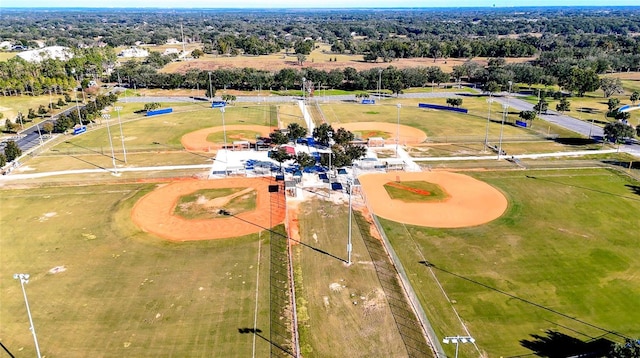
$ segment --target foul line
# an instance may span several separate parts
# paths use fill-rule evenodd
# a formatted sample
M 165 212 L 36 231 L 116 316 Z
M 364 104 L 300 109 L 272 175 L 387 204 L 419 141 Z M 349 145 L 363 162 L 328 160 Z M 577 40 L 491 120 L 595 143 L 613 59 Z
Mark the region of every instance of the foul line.
M 255 299 L 254 322 L 254 326 L 253 324 L 254 329 L 257 329 L 258 304 L 259 292 L 259 281 L 260 271 L 261 249 L 261 233 L 259 233 L 258 250 L 257 270 L 256 279 L 256 290 Z M 256 356 L 256 335 L 253 335 L 252 357 L 255 358 Z
M 433 277 L 440 289 L 442 293 L 450 305 L 457 318 L 461 324 L 465 332 L 469 337 L 471 334 L 461 318 L 458 312 L 453 305 L 453 304 L 447 294 L 431 267 L 428 267 Z M 402 224 L 407 234 L 414 244 L 423 261 L 427 261 L 423 254 L 419 246 L 404 224 Z M 472 343 L 478 353 L 481 353 L 477 345 L 474 340 Z

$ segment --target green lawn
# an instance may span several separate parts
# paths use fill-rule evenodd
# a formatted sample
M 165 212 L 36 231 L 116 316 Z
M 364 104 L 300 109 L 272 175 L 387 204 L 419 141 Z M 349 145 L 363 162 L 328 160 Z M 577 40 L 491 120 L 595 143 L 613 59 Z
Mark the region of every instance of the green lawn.
M 640 249 L 636 239 L 640 230 L 638 215 L 640 209 L 639 182 L 611 170 L 585 170 L 532 171 L 522 172 L 473 172 L 473 176 L 501 189 L 509 199 L 509 207 L 504 216 L 488 224 L 464 229 L 435 229 L 402 225 L 385 220 L 381 221 L 412 282 L 433 325 L 440 336 L 466 334 L 454 313 L 455 308 L 481 350 L 491 357 L 525 355 L 533 353 L 520 344 L 520 340 L 533 340 L 532 335 L 543 335 L 546 330 L 557 331 L 583 341 L 600 336 L 618 342 L 620 338 L 593 327 L 599 327 L 633 337 L 640 337 L 640 312 L 636 309 L 640 292 L 640 277 L 636 274 L 640 269 Z M 461 355 L 473 356 L 478 354 L 470 345 L 460 345 Z M 443 296 L 434 275 L 448 295 L 449 303 Z M 436 266 L 431 269 L 422 264 L 424 260 Z M 454 347 L 445 345 L 448 354 L 453 354 Z
M 439 185 L 423 181 L 406 181 L 408 182 L 392 183 L 388 183 L 383 186 L 391 198 L 401 200 L 407 202 L 423 202 L 442 201 L 448 198 L 449 196 Z
M 181 197 L 175 207 L 174 214 L 189 219 L 206 219 L 214 217 L 221 217 L 227 215 L 219 213 L 219 210 L 223 208 L 228 212 L 234 215 L 251 210 L 255 210 L 256 204 L 256 191 L 252 190 L 239 196 L 234 197 L 225 203 L 217 204 L 210 203 L 217 198 L 226 197 L 247 189 L 248 188 L 220 188 L 218 189 L 208 189 L 200 190 L 185 196 Z
M 17 356 L 35 356 L 35 350 L 19 283 L 11 278 L 14 273 L 29 273 L 32 280 L 25 286 L 43 356 L 85 357 L 89 356 L 110 357 L 187 357 L 204 356 L 245 357 L 252 356 L 253 334 L 239 334 L 239 328 L 253 327 L 256 302 L 256 286 L 259 286 L 257 326 L 267 338 L 269 331 L 269 258 L 268 241 L 256 234 L 241 238 L 187 243 L 168 243 L 144 233 L 130 221 L 131 209 L 136 200 L 154 188 L 153 184 L 138 184 L 0 190 L 2 236 L 0 236 L 0 270 L 3 276 L 0 282 L 0 336 L 5 347 Z M 256 336 L 256 357 L 269 355 L 269 343 Z M 64 267 L 64 272 L 48 273 L 54 267 Z

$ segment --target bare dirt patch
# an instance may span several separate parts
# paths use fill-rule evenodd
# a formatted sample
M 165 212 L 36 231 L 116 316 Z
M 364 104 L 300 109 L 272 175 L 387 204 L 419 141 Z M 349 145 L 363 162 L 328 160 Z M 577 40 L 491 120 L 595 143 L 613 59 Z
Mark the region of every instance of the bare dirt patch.
M 477 226 L 494 220 L 502 215 L 507 209 L 508 201 L 500 191 L 486 183 L 462 174 L 447 172 L 428 172 L 408 173 L 402 172 L 400 173 L 368 174 L 359 177 L 368 201 L 375 214 L 387 219 L 402 223 L 421 226 L 443 228 L 455 228 Z M 449 198 L 440 202 L 408 203 L 401 200 L 391 199 L 383 186 L 390 181 L 425 181 L 439 185 L 449 194 Z
M 276 207 L 270 210 L 270 198 L 268 192 L 269 179 L 234 178 L 232 179 L 178 181 L 162 186 L 146 195 L 135 204 L 131 214 L 133 222 L 145 231 L 171 241 L 185 241 L 206 240 L 237 237 L 259 232 L 266 228 L 282 223 L 285 216 L 284 208 Z M 240 213 L 231 217 L 189 220 L 174 214 L 174 210 L 180 197 L 200 190 L 217 188 L 251 188 L 257 192 L 256 209 Z

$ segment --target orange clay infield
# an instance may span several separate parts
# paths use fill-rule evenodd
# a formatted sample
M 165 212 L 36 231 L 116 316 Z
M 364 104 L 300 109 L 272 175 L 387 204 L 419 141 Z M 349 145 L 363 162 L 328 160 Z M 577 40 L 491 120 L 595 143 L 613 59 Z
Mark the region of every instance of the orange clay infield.
M 269 180 L 248 178 L 235 178 L 234 179 L 179 181 L 164 185 L 142 197 L 134 206 L 131 214 L 133 222 L 143 230 L 172 241 L 194 241 L 237 237 L 255 233 L 279 224 L 284 221 L 285 213 L 284 204 L 271 206 L 268 190 Z M 226 188 L 237 188 L 254 188 L 257 194 L 255 210 L 240 213 L 232 217 L 209 219 L 190 220 L 174 214 L 174 210 L 180 197 L 184 196 L 203 189 Z M 283 201 L 282 194 L 276 194 L 280 197 L 273 200 L 279 200 Z
M 228 131 L 251 131 L 260 133 L 261 136 L 268 137 L 272 127 L 255 125 L 226 125 L 224 129 L 221 127 L 214 127 L 206 128 L 185 134 L 181 139 L 181 143 L 186 150 L 191 151 L 197 151 L 206 152 L 212 149 L 217 149 L 222 147 L 222 143 L 215 143 L 207 141 L 208 135 L 212 133 L 221 132 L 225 129 Z
M 366 195 L 368 201 L 376 215 L 397 222 L 413 225 L 440 228 L 456 228 L 476 226 L 489 222 L 501 216 L 507 208 L 508 202 L 502 193 L 488 184 L 468 176 L 449 172 L 396 172 L 381 174 L 365 174 L 358 178 Z M 424 181 L 439 185 L 450 197 L 439 202 L 409 203 L 395 199 L 391 199 L 383 186 L 389 182 L 395 182 L 399 179 L 401 181 Z
M 395 142 L 397 131 L 400 144 L 416 144 L 424 142 L 427 138 L 426 133 L 419 129 L 404 125 L 399 125 L 391 123 L 371 122 L 354 122 L 352 123 L 342 123 L 333 125 L 334 129 L 337 129 L 341 127 L 352 132 L 380 131 L 389 133 L 390 135 L 385 142 L 394 144 Z

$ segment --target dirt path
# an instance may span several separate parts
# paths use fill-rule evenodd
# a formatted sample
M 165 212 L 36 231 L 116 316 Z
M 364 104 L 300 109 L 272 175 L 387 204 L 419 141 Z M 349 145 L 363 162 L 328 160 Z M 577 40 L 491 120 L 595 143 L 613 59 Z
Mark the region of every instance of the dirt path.
M 171 241 L 188 241 L 216 239 L 237 237 L 259 232 L 265 228 L 270 228 L 270 224 L 275 225 L 282 223 L 285 216 L 284 208 L 276 208 L 271 213 L 268 190 L 269 180 L 265 179 L 233 178 L 234 179 L 181 181 L 164 185 L 144 196 L 134 206 L 131 216 L 135 224 L 145 231 Z M 257 192 L 255 210 L 244 212 L 232 217 L 191 220 L 175 215 L 174 210 L 180 197 L 204 189 L 213 189 L 215 188 L 251 188 Z
M 465 175 L 449 172 L 394 172 L 381 174 L 367 174 L 359 177 L 368 201 L 376 215 L 394 221 L 413 225 L 442 228 L 456 228 L 480 225 L 491 221 L 499 217 L 506 211 L 508 204 L 507 200 L 501 192 L 488 184 Z M 447 200 L 441 202 L 409 203 L 399 200 L 391 199 L 383 186 L 389 182 L 396 182 L 398 177 L 401 181 L 424 181 L 437 184 L 443 188 L 450 196 Z

